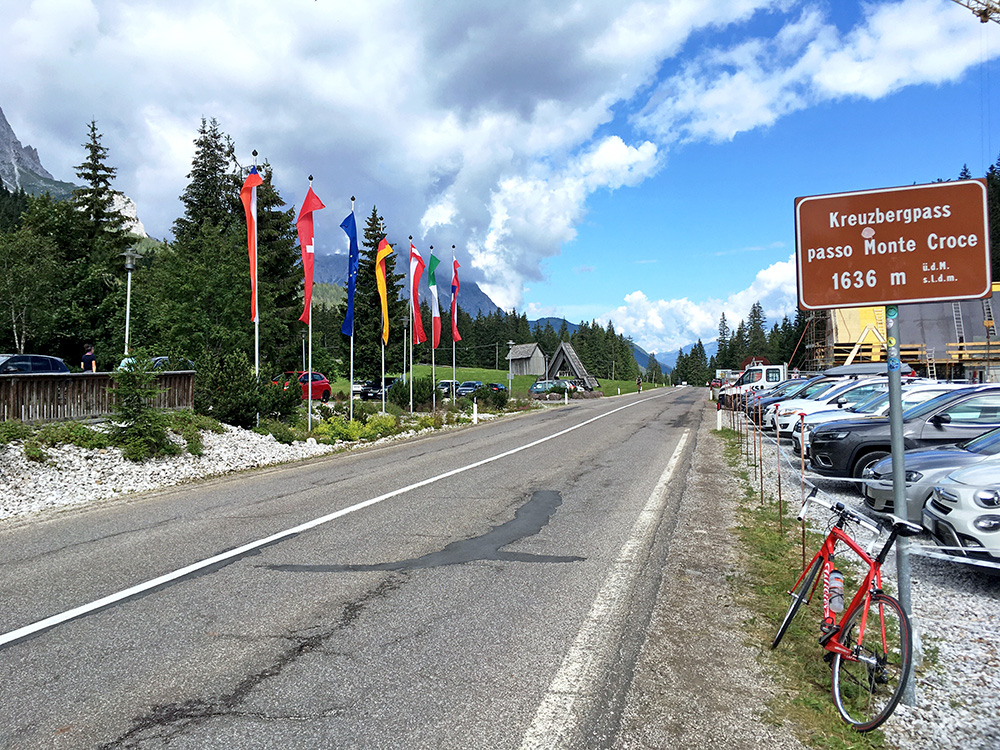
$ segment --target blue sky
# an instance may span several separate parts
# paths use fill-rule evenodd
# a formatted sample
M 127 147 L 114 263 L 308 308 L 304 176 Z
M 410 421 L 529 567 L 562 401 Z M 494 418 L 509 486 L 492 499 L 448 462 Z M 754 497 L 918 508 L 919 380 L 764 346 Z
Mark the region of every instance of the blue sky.
M 1000 156 L 1000 139 L 990 135 L 1000 117 L 1000 24 L 984 24 L 953 0 L 639 0 L 562 2 L 449 0 L 339 1 L 197 0 L 0 0 L 6 22 L 0 30 L 0 105 L 22 142 L 38 147 L 42 162 L 57 179 L 72 179 L 90 118 L 96 119 L 119 175 L 116 186 L 133 198 L 149 234 L 167 238 L 185 185 L 200 117 L 216 117 L 246 165 L 254 147 L 268 160 L 287 203 L 298 205 L 310 175 L 328 210 L 315 214 L 319 250 L 341 251 L 347 244 L 338 226 L 356 194 L 359 217 L 377 205 L 396 241 L 412 234 L 421 248 L 456 246 L 464 278 L 477 281 L 499 305 L 538 316 L 611 322 L 649 352 L 665 353 L 714 337 L 721 312 L 735 324 L 758 299 L 772 323 L 795 310 L 792 201 L 796 196 L 954 179 L 964 163 L 978 177 Z

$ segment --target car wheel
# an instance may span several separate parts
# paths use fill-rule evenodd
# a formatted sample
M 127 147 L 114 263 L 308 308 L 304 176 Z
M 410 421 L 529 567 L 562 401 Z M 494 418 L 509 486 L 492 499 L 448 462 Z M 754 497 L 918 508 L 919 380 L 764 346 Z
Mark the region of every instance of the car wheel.
M 866 469 L 890 455 L 888 452 L 876 450 L 862 455 L 856 462 L 852 472 L 852 476 L 857 479 L 861 479 Z M 855 486 L 861 496 L 866 496 L 862 489 L 862 485 Z
M 329 390 L 324 390 L 321 396 L 321 400 L 325 403 L 329 401 L 331 395 Z

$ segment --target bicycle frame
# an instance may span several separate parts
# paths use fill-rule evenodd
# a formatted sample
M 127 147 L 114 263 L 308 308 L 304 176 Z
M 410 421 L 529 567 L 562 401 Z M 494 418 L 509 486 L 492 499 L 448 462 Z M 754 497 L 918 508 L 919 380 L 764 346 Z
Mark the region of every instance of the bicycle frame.
M 843 658 L 854 659 L 851 644 L 844 645 L 840 640 L 841 625 L 860 607 L 864 607 L 872 593 L 881 590 L 881 561 L 873 557 L 839 526 L 833 526 L 819 550 L 802 572 L 796 582 L 796 587 L 818 559 L 822 560 L 821 576 L 823 585 L 823 625 L 829 624 L 829 630 L 825 631 L 820 641 L 826 650 L 841 654 Z M 837 541 L 842 542 L 857 555 L 868 566 L 868 570 L 850 602 L 845 608 L 838 623 L 836 615 L 830 608 L 829 597 L 829 575 L 834 568 L 834 555 Z M 859 628 L 858 641 L 862 640 L 866 628 L 867 611 L 863 611 Z M 813 585 L 806 603 L 810 602 L 820 581 L 819 576 Z

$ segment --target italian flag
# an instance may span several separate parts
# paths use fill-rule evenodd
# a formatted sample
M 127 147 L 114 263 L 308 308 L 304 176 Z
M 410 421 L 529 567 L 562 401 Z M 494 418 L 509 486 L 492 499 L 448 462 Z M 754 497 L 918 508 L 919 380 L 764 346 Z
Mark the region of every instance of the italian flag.
M 428 266 L 428 281 L 430 296 L 430 304 L 432 316 L 432 346 L 435 350 L 440 345 L 441 322 L 438 298 L 438 291 L 436 280 L 435 271 L 440 261 L 431 253 L 429 257 Z

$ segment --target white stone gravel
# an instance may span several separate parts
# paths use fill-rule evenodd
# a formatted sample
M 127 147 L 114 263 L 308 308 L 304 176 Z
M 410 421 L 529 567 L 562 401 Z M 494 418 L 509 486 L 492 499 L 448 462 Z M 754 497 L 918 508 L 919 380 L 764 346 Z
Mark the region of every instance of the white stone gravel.
M 997 640 L 1000 629 L 1000 571 L 912 554 L 911 615 L 915 633 L 928 657 L 916 673 L 916 706 L 900 705 L 883 727 L 887 739 L 903 750 L 959 748 L 966 750 L 997 750 L 1000 746 L 1000 653 Z M 801 481 L 799 457 L 792 455 L 789 441 L 783 441 L 782 496 L 796 514 L 801 497 Z M 838 500 L 868 513 L 859 494 L 848 484 L 807 475 L 807 479 L 831 500 Z M 774 442 L 765 438 L 764 493 L 776 496 L 778 462 Z M 888 588 L 896 590 L 896 562 L 893 554 L 883 566 L 883 580 Z M 925 534 L 911 538 L 914 549 L 934 549 L 934 542 Z M 814 507 L 808 515 L 818 526 L 826 522 L 823 509 Z M 817 645 L 817 658 L 823 657 Z
M 50 459 L 44 464 L 26 459 L 21 440 L 0 448 L 0 519 L 21 519 L 42 511 L 87 503 L 179 484 L 191 480 L 222 475 L 251 468 L 294 461 L 328 453 L 338 449 L 338 445 L 320 444 L 313 440 L 285 445 L 268 436 L 226 425 L 224 433 L 202 432 L 204 451 L 202 456 L 184 455 L 150 460 L 140 463 L 125 460 L 117 448 L 90 450 L 70 445 L 62 445 L 46 449 Z

